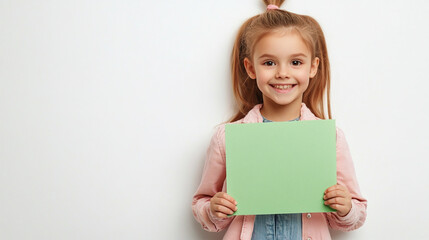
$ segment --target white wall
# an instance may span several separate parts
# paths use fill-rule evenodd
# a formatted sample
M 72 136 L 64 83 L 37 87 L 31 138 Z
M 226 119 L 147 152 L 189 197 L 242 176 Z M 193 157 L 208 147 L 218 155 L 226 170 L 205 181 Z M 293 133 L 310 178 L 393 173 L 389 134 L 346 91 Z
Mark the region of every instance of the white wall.
M 259 0 L 211 1 L 90 1 L 84 0 L 58 1 L 0 0 L 0 239 L 219 239 L 222 234 L 205 233 L 193 219 L 190 206 L 192 196 L 199 182 L 204 161 L 204 155 L 215 126 L 228 118 L 233 111 L 232 96 L 229 77 L 229 57 L 236 31 L 244 20 L 265 10 Z M 283 7 L 295 12 L 312 15 L 321 23 L 326 35 L 332 67 L 332 107 L 337 123 L 345 132 L 350 145 L 362 193 L 368 198 L 368 218 L 362 229 L 349 233 L 333 233 L 334 239 L 401 239 L 428 238 L 429 178 L 428 112 L 429 20 L 429 5 L 427 1 L 366 0 L 352 1 L 288 0 Z

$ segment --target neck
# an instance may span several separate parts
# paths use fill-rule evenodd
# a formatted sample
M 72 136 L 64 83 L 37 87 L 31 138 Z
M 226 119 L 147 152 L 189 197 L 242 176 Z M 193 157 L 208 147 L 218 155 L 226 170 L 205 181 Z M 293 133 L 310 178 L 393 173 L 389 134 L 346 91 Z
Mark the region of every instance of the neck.
M 288 121 L 293 120 L 299 117 L 300 117 L 301 109 L 301 105 L 302 101 L 295 101 L 291 103 L 286 105 L 282 105 L 274 104 L 269 100 L 268 99 L 264 99 L 264 101 L 263 105 L 261 109 L 261 114 L 267 119 L 278 122 L 283 121 Z

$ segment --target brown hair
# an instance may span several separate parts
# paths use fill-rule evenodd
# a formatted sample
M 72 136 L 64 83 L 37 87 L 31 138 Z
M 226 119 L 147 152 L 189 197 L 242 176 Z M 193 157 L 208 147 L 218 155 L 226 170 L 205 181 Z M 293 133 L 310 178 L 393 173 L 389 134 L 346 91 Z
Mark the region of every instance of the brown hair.
M 238 110 L 234 116 L 229 120 L 232 122 L 242 118 L 257 104 L 262 103 L 262 94 L 258 88 L 256 82 L 249 77 L 244 66 L 244 60 L 246 57 L 250 59 L 253 54 L 254 47 L 259 40 L 265 35 L 273 31 L 281 29 L 288 29 L 298 32 L 312 53 L 312 59 L 319 58 L 319 64 L 317 73 L 312 79 L 303 95 L 303 101 L 312 112 L 319 118 L 325 119 L 324 95 L 326 94 L 327 107 L 328 111 L 328 118 L 331 118 L 330 97 L 330 66 L 328 57 L 326 44 L 323 32 L 316 20 L 309 16 L 301 15 L 278 9 L 274 10 L 268 10 L 263 13 L 250 18 L 240 28 L 233 47 L 232 56 L 232 80 L 233 90 Z M 280 6 L 285 0 L 263 0 L 267 6 L 270 4 Z

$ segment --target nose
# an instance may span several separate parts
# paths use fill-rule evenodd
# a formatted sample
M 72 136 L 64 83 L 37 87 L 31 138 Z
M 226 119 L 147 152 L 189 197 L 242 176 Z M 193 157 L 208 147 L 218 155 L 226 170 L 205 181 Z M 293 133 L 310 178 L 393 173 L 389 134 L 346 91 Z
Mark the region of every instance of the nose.
M 281 65 L 279 65 L 278 70 L 277 68 L 276 78 L 281 78 L 279 79 L 288 78 L 289 76 L 289 72 L 287 68 L 287 66 Z

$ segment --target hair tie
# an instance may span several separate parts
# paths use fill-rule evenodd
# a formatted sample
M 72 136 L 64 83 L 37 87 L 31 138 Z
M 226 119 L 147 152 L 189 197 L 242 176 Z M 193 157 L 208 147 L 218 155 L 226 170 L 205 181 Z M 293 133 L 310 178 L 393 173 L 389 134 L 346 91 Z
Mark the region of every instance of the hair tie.
M 267 10 L 273 10 L 278 9 L 280 8 L 276 5 L 270 4 L 267 6 Z

